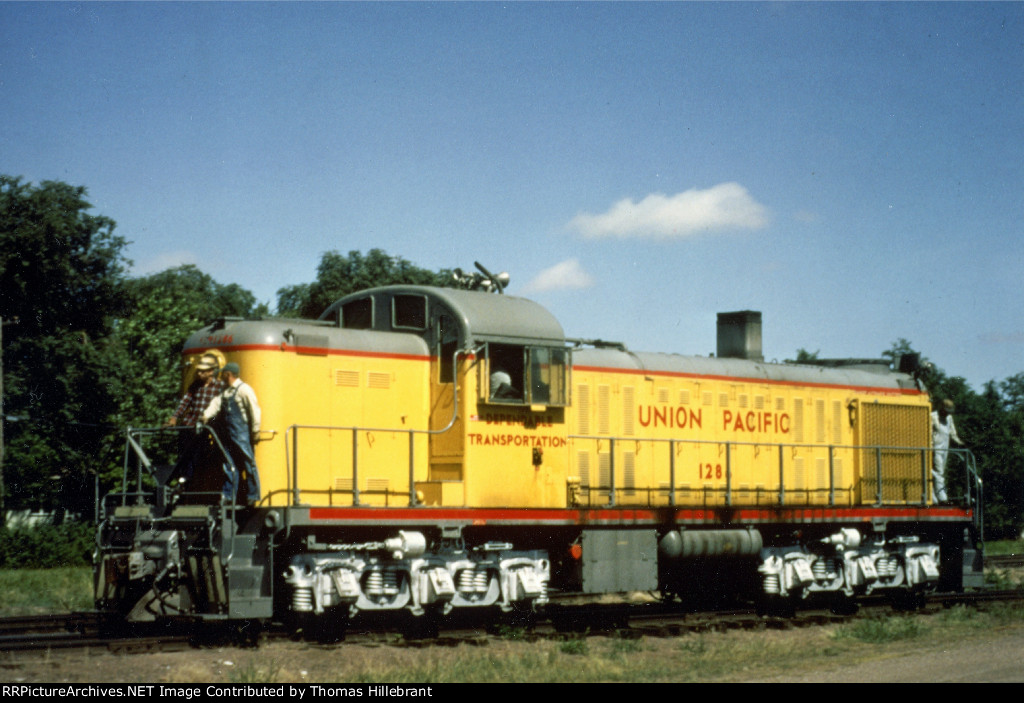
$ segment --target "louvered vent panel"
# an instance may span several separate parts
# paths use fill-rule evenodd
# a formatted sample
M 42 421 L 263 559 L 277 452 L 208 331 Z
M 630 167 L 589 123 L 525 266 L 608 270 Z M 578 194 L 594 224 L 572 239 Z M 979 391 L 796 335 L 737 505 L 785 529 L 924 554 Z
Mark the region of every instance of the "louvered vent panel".
M 389 389 L 391 385 L 391 376 L 389 373 L 377 372 L 368 372 L 367 382 L 368 388 L 379 389 Z
M 576 402 L 577 433 L 583 435 L 590 434 L 590 419 L 591 415 L 590 386 L 586 385 L 577 385 Z
M 358 387 L 360 375 L 358 371 L 335 369 L 334 374 L 335 386 L 350 387 Z
M 622 387 L 623 411 L 623 432 L 625 436 L 633 436 L 635 433 L 635 419 L 636 415 L 635 398 L 635 389 L 632 387 Z
M 591 454 L 586 451 L 577 451 L 577 473 L 581 481 L 581 486 L 588 487 L 592 484 L 590 480 L 591 475 L 590 462 Z
M 631 497 L 636 496 L 636 465 L 634 452 L 624 452 L 622 457 L 623 461 L 623 466 L 622 466 L 624 486 L 625 490 L 623 495 Z
M 610 414 L 610 386 L 606 385 L 602 385 L 598 387 L 598 434 L 607 435 L 611 433 Z

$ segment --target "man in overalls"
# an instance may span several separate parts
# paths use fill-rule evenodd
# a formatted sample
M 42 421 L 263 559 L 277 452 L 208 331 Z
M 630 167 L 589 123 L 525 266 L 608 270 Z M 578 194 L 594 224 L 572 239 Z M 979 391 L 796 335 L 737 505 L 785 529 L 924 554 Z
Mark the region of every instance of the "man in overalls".
M 240 370 L 238 363 L 230 362 L 221 371 L 221 379 L 225 386 L 224 390 L 212 400 L 202 415 L 202 421 L 212 426 L 231 459 L 237 474 L 228 469 L 229 478 L 222 489 L 225 499 L 234 502 L 240 482 L 245 482 L 245 504 L 253 505 L 260 500 L 260 489 L 258 473 L 254 458 L 253 447 L 259 440 L 261 412 L 254 390 L 239 378 Z

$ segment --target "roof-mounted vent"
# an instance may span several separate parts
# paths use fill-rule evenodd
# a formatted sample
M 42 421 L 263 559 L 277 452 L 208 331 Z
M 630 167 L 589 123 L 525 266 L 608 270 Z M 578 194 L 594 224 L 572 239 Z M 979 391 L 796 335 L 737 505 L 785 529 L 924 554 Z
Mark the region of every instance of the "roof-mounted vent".
M 739 311 L 718 314 L 717 333 L 717 356 L 721 358 L 737 358 L 755 361 L 763 361 L 762 342 L 762 314 L 758 311 Z

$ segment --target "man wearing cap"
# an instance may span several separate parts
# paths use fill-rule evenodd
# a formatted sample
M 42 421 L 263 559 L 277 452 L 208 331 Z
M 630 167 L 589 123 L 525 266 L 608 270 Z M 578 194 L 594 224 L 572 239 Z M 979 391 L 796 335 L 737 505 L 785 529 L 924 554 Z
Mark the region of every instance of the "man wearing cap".
M 234 500 L 239 477 L 246 489 L 245 503 L 256 504 L 260 498 L 260 488 L 257 468 L 254 461 L 253 447 L 259 440 L 261 412 L 254 389 L 240 379 L 240 369 L 238 363 L 230 362 L 221 371 L 221 378 L 224 384 L 224 390 L 213 398 L 202 414 L 201 421 L 212 425 L 229 455 L 239 476 L 233 476 L 223 487 L 225 497 Z
M 178 426 L 193 426 L 198 422 L 204 409 L 224 390 L 224 385 L 217 377 L 219 366 L 217 357 L 206 352 L 200 358 L 196 366 L 196 377 L 179 403 L 174 413 L 164 425 L 169 427 Z M 181 432 L 178 437 L 178 448 L 179 460 L 173 475 L 177 477 L 179 483 L 185 483 L 192 479 L 196 465 L 201 461 L 200 453 L 204 445 L 200 439 L 190 433 Z
M 193 426 L 199 419 L 201 414 L 215 397 L 219 395 L 224 389 L 223 383 L 217 378 L 218 364 L 216 357 L 211 354 L 203 354 L 196 366 L 196 378 L 189 387 L 171 418 L 167 421 L 166 426 Z
M 949 448 L 951 439 L 962 447 L 963 443 L 957 434 L 952 415 L 954 404 L 952 400 L 946 398 L 936 411 L 931 412 L 931 420 L 933 436 L 934 457 L 932 474 L 933 480 L 933 499 L 938 502 L 947 502 L 947 497 L 945 486 L 945 471 Z

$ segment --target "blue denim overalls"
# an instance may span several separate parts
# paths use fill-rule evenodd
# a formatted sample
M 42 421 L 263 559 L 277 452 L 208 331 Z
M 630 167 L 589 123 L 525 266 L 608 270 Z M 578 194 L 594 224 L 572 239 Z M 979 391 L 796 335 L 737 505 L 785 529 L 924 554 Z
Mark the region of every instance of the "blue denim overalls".
M 246 490 L 246 502 L 250 504 L 258 502 L 260 498 L 260 485 L 251 442 L 249 424 L 237 399 L 237 388 L 229 388 L 224 392 L 220 411 L 213 421 L 213 427 L 228 453 L 235 468 L 240 474 Z M 239 481 L 239 476 L 228 467 L 226 472 L 229 476 L 223 486 L 223 494 L 226 500 L 233 500 Z

